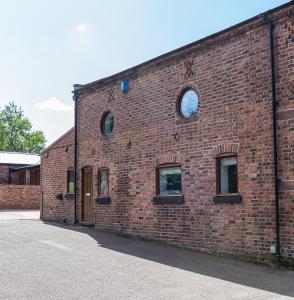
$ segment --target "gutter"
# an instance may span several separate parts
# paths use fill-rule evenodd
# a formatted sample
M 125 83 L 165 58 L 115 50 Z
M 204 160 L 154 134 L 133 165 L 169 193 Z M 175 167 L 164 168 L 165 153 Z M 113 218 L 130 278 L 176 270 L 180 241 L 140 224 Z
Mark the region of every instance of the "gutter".
M 272 103 L 272 114 L 273 146 L 274 168 L 274 178 L 275 200 L 275 205 L 276 241 L 275 254 L 279 264 L 281 259 L 280 230 L 280 218 L 279 195 L 279 185 L 278 162 L 278 149 L 277 126 L 277 108 L 276 85 L 276 73 L 275 64 L 274 31 L 275 26 L 272 20 L 263 15 L 262 17 L 265 24 L 268 25 L 269 35 L 270 56 L 271 72 L 271 81 Z
M 11 172 L 14 172 L 20 170 L 28 169 L 32 169 L 40 167 L 40 162 L 39 164 L 29 165 L 24 166 L 15 168 L 11 168 Z

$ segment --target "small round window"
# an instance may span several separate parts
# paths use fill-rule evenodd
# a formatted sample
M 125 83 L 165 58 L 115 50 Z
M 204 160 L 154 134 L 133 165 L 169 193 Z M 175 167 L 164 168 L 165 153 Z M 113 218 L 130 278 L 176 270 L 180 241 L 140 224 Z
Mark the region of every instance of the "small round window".
M 187 89 L 182 95 L 180 99 L 179 105 L 179 109 L 182 116 L 182 117 L 186 118 L 190 118 L 193 114 L 197 112 L 198 106 L 198 97 L 195 91 L 191 89 Z
M 107 112 L 102 119 L 102 131 L 104 135 L 110 135 L 112 133 L 114 125 L 114 118 L 111 112 Z

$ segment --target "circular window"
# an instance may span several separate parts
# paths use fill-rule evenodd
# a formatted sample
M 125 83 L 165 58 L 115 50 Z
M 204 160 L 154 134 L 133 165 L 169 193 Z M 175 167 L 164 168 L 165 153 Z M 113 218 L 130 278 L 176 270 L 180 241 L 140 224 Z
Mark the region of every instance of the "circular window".
M 103 116 L 102 121 L 102 133 L 106 135 L 110 135 L 112 133 L 114 125 L 114 118 L 111 112 L 108 112 Z
M 190 118 L 196 111 L 197 113 L 198 105 L 198 97 L 195 91 L 191 89 L 187 89 L 182 95 L 180 99 L 179 105 L 179 109 L 181 114 L 184 118 Z

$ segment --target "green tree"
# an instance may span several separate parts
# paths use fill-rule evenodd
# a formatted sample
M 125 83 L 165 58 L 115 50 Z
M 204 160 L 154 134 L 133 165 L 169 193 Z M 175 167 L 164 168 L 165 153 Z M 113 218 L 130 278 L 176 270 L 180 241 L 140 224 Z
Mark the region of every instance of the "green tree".
M 43 132 L 38 130 L 33 132 L 32 125 L 28 118 L 24 116 L 22 108 L 17 106 L 14 102 L 11 102 L 7 105 L 5 105 L 4 109 L 0 110 L 0 151 L 24 152 L 28 153 L 39 154 L 45 147 L 46 140 Z

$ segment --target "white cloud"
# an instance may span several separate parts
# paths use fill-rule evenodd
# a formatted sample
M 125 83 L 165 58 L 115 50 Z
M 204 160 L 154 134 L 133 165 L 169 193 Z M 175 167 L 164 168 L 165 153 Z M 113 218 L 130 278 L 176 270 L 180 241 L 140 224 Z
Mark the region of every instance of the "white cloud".
M 35 103 L 35 107 L 39 108 L 39 109 L 44 111 L 46 110 L 59 111 L 68 112 L 73 111 L 74 106 L 73 104 L 71 105 L 64 104 L 62 101 L 55 97 L 52 97 L 47 100 L 40 102 Z
M 87 27 L 83 24 L 79 25 L 76 27 L 76 29 L 77 31 L 81 33 L 84 33 L 87 29 Z

